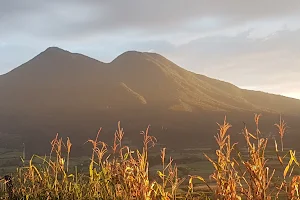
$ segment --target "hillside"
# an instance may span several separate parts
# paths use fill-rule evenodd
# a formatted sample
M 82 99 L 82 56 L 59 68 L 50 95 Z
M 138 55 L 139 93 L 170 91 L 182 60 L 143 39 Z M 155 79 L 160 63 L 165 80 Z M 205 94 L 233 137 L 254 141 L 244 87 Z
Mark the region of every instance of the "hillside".
M 1 97 L 0 106 L 8 112 L 12 110 L 19 112 L 33 111 L 47 113 L 57 110 L 61 111 L 74 110 L 85 110 L 83 111 L 110 109 L 126 109 L 134 107 L 148 107 L 169 110 L 177 110 L 195 112 L 202 110 L 217 111 L 266 111 L 291 114 L 300 113 L 300 101 L 280 96 L 258 92 L 243 90 L 228 83 L 190 72 L 180 67 L 158 54 L 137 52 L 126 52 L 119 56 L 110 63 L 104 63 L 85 56 L 68 52 L 58 48 L 53 47 L 48 49 L 26 63 L 4 75 L 0 76 L 0 93 Z
M 110 136 L 114 131 L 117 121 L 121 120 L 128 131 L 127 135 L 135 140 L 136 134 L 150 124 L 162 143 L 170 143 L 177 147 L 181 137 L 189 138 L 190 142 L 198 145 L 200 141 L 193 138 L 201 131 L 203 135 L 215 130 L 215 121 L 220 122 L 226 113 L 230 115 L 234 123 L 239 124 L 238 129 L 242 127 L 242 120 L 252 120 L 253 112 L 261 112 L 269 116 L 270 124 L 273 125 L 279 113 L 283 113 L 287 116 L 300 115 L 300 100 L 285 97 L 261 92 L 243 90 L 231 84 L 187 71 L 160 55 L 153 53 L 146 53 L 133 51 L 125 52 L 109 63 L 104 63 L 80 54 L 71 53 L 56 47 L 50 47 L 32 59 L 8 73 L 0 76 L 0 132 L 19 134 L 26 143 L 33 144 L 31 148 L 43 148 L 54 133 L 58 132 L 75 137 L 81 142 L 94 134 L 100 126 L 106 127 L 102 137 Z M 170 134 L 176 135 L 177 140 L 168 141 Z M 38 143 L 36 145 L 36 134 L 43 134 Z M 296 125 L 297 118 L 293 118 Z M 206 140 L 200 139 L 204 144 Z M 209 137 L 208 141 L 214 141 Z

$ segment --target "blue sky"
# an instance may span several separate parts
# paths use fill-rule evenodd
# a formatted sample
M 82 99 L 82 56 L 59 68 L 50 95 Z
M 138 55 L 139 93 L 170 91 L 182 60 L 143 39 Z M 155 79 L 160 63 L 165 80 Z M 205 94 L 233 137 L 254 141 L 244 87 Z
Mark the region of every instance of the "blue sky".
M 0 74 L 7 73 L 12 69 L 27 61 L 50 46 L 56 46 L 70 51 L 84 54 L 102 61 L 108 62 L 123 52 L 128 50 L 151 51 L 159 53 L 183 67 L 192 71 L 230 82 L 240 87 L 300 98 L 300 0 L 259 0 L 249 1 L 227 0 L 222 1 L 212 0 L 191 0 L 187 1 L 179 0 L 150 1 L 132 0 L 84 0 L 26 0 L 0 0 Z

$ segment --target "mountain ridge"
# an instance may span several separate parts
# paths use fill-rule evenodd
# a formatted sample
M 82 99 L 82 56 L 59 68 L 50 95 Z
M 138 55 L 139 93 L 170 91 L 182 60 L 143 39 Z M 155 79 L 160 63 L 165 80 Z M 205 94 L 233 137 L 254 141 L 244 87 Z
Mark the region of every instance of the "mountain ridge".
M 150 123 L 153 135 L 158 138 L 160 142 L 172 148 L 184 147 L 182 141 L 184 140 L 188 147 L 201 145 L 214 144 L 211 132 L 217 128 L 215 122 L 221 122 L 226 114 L 238 133 L 243 127 L 243 121 L 252 122 L 254 113 L 263 113 L 266 125 L 273 126 L 277 119 L 279 114 L 284 114 L 287 120 L 296 129 L 290 130 L 290 144 L 296 141 L 299 128 L 300 100 L 266 93 L 242 89 L 230 83 L 191 72 L 183 68 L 159 54 L 146 52 L 128 51 L 118 56 L 109 63 L 105 63 L 78 53 L 72 53 L 59 48 L 51 47 L 42 52 L 27 62 L 4 75 L 0 75 L 0 132 L 20 135 L 22 139 L 19 144 L 12 139 L 16 149 L 25 142 L 28 147 L 27 151 L 45 153 L 45 149 L 54 135 L 53 134 L 58 132 L 73 139 L 74 149 L 78 149 L 77 153 L 82 154 L 82 141 L 95 136 L 99 126 L 105 128 L 101 138 L 109 142 L 113 136 L 117 121 L 121 121 L 126 131 L 126 136 L 133 140 L 133 144 L 140 144 L 140 131 L 145 129 Z M 90 148 L 85 150 L 90 153 Z
M 126 51 L 118 56 L 110 62 L 106 63 L 100 61 L 78 53 L 72 53 L 57 47 L 49 47 L 32 59 L 4 75 L 0 76 L 0 95 L 6 96 L 7 104 L 11 103 L 10 97 L 15 99 L 22 97 L 9 92 L 3 92 L 4 89 L 16 93 L 23 93 L 24 98 L 26 91 L 31 98 L 45 101 L 44 106 L 51 105 L 51 101 L 47 103 L 47 98 L 51 99 L 55 95 L 60 98 L 62 102 L 60 108 L 67 106 L 69 101 L 64 93 L 69 94 L 73 99 L 82 98 L 77 102 L 80 107 L 89 109 L 105 107 L 105 104 L 112 104 L 106 106 L 121 107 L 132 107 L 144 105 L 155 107 L 159 107 L 162 109 L 189 110 L 189 112 L 198 112 L 202 110 L 221 111 L 242 111 L 263 112 L 286 113 L 292 114 L 300 113 L 300 100 L 293 99 L 279 95 L 270 94 L 262 92 L 242 89 L 230 83 L 211 78 L 204 75 L 194 73 L 183 68 L 164 57 L 156 53 L 141 52 L 135 51 Z M 89 100 L 93 101 L 94 98 L 98 99 L 98 104 L 94 101 L 88 108 Z M 52 97 L 43 92 L 46 90 L 52 93 Z M 5 102 L 1 100 L 0 105 L 5 106 Z M 122 95 L 122 101 L 116 97 Z M 61 103 L 56 102 L 57 106 Z M 12 104 L 12 107 L 17 106 Z

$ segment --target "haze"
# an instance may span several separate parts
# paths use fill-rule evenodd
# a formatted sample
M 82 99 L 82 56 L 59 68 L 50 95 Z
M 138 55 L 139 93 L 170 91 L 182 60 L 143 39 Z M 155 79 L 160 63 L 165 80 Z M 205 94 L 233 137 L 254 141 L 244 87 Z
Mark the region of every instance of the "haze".
M 114 0 L 104 1 L 54 0 L 50 1 L 22 0 L 0 0 L 0 74 L 6 73 L 30 59 L 45 49 L 50 46 L 58 46 L 69 51 L 76 52 L 104 61 L 110 61 L 123 52 L 129 50 L 147 51 L 160 53 L 186 69 L 215 78 L 230 82 L 240 87 L 300 98 L 300 82 L 299 78 L 300 50 L 300 2 L 296 0 L 282 1 L 278 0 L 250 1 L 210 1 L 192 0 L 187 2 L 177 0 L 153 1 L 118 1 Z

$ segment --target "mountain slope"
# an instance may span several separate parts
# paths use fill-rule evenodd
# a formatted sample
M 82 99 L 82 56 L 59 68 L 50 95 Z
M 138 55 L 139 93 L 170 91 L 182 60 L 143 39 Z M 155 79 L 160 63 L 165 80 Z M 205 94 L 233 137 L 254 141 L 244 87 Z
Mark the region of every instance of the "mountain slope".
M 262 111 L 293 114 L 300 113 L 300 101 L 286 97 L 241 89 L 231 84 L 187 71 L 168 60 L 162 56 L 154 53 L 145 53 L 133 51 L 126 52 L 119 56 L 110 63 L 104 63 L 80 54 L 71 53 L 55 47 L 51 47 L 23 65 L 0 77 L 0 108 L 7 111 L 48 113 L 54 111 L 67 112 L 71 110 L 86 111 L 112 109 L 151 108 L 167 110 L 178 110 L 192 112 L 197 112 L 202 110 L 215 111 L 253 111 L 258 112 Z
M 11 148 L 20 148 L 24 142 L 28 152 L 42 154 L 47 153 L 49 142 L 57 131 L 64 137 L 71 136 L 73 143 L 73 148 L 78 156 L 90 152 L 90 147 L 83 147 L 82 143 L 89 138 L 93 138 L 99 127 L 105 128 L 101 134 L 101 140 L 110 142 L 114 134 L 116 122 L 120 120 L 126 131 L 125 136 L 131 140 L 134 145 L 141 144 L 139 131 L 143 130 L 151 123 L 151 133 L 163 144 L 170 148 L 186 148 L 184 147 L 215 145 L 212 131 L 217 128 L 215 122 L 222 122 L 225 113 L 233 126 L 233 132 L 239 132 L 243 127 L 243 123 L 253 123 L 253 113 L 263 113 L 263 124 L 262 131 L 269 131 L 278 118 L 278 113 L 285 113 L 285 119 L 293 129 L 289 129 L 288 144 L 296 143 L 300 137 L 298 133 L 299 128 L 300 100 L 260 92 L 244 90 L 231 84 L 187 71 L 160 55 L 153 53 L 145 53 L 133 51 L 125 52 L 109 63 L 104 63 L 80 54 L 75 54 L 52 46 L 27 62 L 8 73 L 0 76 L 0 133 L 8 133 L 21 136 L 19 143 L 14 137 L 10 143 L 14 144 Z M 9 143 L 5 138 L 5 144 Z

